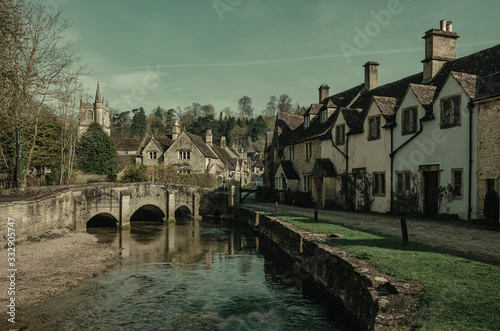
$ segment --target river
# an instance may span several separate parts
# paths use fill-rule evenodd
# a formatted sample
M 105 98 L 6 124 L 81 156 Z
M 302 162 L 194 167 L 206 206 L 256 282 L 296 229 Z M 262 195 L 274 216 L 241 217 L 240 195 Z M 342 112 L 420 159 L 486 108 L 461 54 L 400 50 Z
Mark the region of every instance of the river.
M 181 330 L 346 330 L 351 328 L 340 310 L 315 294 L 303 293 L 303 290 L 284 283 L 283 276 L 290 267 L 283 259 L 266 257 L 265 245 L 249 228 L 231 223 L 220 223 L 208 221 L 178 221 L 176 223 L 134 222 L 130 230 L 118 231 L 105 228 L 90 229 L 99 241 L 122 247 L 123 262 L 117 267 L 96 278 L 85 282 L 76 289 L 49 301 L 39 307 L 43 313 L 44 319 L 37 321 L 37 325 L 43 330 Z

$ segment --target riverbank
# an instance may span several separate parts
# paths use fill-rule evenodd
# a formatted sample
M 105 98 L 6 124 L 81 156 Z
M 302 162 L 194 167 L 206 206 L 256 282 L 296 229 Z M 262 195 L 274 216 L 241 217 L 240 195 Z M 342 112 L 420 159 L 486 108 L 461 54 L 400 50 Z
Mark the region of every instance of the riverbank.
M 15 301 L 17 314 L 16 319 L 32 306 L 48 298 L 59 295 L 66 291 L 79 285 L 83 280 L 95 277 L 120 261 L 121 257 L 120 249 L 106 244 L 97 243 L 97 239 L 91 234 L 72 231 L 65 229 L 48 232 L 39 237 L 31 238 L 32 241 L 24 241 L 17 244 L 15 248 L 16 269 L 15 280 Z M 5 305 L 10 299 L 8 293 L 9 279 L 5 277 L 0 277 L 0 301 Z M 1 248 L 1 259 L 6 271 L 7 267 L 8 250 Z M 3 318 L 8 318 L 5 314 Z

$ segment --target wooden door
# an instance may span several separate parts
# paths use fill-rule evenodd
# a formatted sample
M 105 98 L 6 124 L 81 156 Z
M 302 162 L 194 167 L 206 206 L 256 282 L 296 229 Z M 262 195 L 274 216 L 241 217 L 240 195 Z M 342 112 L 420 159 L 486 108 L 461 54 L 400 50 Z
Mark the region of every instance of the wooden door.
M 424 215 L 429 216 L 435 216 L 438 212 L 438 171 L 426 171 L 422 174 L 424 174 Z

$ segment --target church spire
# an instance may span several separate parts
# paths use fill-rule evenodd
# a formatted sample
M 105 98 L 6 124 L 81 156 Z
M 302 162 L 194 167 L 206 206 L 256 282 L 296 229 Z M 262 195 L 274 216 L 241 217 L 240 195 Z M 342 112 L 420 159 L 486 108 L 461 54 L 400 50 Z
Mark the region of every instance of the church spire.
M 100 87 L 99 82 L 98 80 L 96 95 L 95 102 L 97 103 L 101 103 L 101 98 Z

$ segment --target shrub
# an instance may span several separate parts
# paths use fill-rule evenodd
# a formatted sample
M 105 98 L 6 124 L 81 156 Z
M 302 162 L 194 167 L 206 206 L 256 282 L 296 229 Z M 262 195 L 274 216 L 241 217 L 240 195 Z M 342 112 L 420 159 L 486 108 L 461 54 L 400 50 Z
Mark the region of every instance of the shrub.
M 125 183 L 142 182 L 148 182 L 147 169 L 145 165 L 140 165 L 138 166 L 134 165 L 130 165 L 125 169 L 124 174 L 121 179 L 121 182 Z

